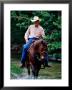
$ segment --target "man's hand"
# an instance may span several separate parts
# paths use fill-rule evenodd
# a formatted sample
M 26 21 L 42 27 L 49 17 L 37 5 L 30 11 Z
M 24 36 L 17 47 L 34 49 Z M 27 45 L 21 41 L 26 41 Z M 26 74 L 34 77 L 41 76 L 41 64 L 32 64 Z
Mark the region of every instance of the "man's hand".
M 28 40 L 24 35 L 24 40 L 25 40 L 27 44 Z
M 28 41 L 28 39 L 26 39 L 26 44 Z

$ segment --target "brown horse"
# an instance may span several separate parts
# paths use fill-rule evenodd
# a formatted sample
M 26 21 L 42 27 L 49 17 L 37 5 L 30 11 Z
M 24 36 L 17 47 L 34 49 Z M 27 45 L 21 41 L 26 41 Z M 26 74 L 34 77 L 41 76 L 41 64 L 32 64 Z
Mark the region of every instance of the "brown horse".
M 26 62 L 28 73 L 29 76 L 30 74 L 30 68 L 31 66 L 32 73 L 34 77 L 35 78 L 39 77 L 38 76 L 39 71 L 41 67 L 41 64 L 44 64 L 45 60 L 44 62 L 45 54 L 47 51 L 47 44 L 43 39 L 39 39 L 39 40 L 34 41 L 30 47 L 28 51 L 27 61 Z

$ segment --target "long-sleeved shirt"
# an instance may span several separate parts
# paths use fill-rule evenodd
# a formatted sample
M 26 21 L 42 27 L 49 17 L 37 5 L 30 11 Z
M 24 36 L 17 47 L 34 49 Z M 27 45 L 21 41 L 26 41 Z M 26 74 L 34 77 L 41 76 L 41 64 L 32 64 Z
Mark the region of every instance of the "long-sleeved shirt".
M 30 25 L 25 34 L 25 39 L 28 40 L 28 38 L 33 38 L 34 37 L 39 38 L 40 37 L 44 37 L 45 35 L 44 29 L 39 25 L 38 27 L 35 27 L 35 25 Z

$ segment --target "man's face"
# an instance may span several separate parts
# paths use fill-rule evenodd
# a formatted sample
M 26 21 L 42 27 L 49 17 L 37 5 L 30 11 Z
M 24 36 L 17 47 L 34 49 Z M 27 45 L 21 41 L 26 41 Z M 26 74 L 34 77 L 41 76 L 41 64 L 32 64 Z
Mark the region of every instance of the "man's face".
M 38 19 L 36 22 L 35 20 L 35 26 L 38 27 L 40 23 Z

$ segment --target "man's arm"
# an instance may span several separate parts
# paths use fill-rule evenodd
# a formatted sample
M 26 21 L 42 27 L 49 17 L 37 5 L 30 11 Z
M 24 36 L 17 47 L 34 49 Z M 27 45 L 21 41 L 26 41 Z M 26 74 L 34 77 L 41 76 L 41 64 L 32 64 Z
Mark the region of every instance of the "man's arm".
M 43 28 L 42 30 L 42 38 L 46 37 L 45 36 L 45 32 Z
M 28 38 L 30 33 L 30 25 L 26 32 L 24 36 L 25 41 L 28 42 Z

